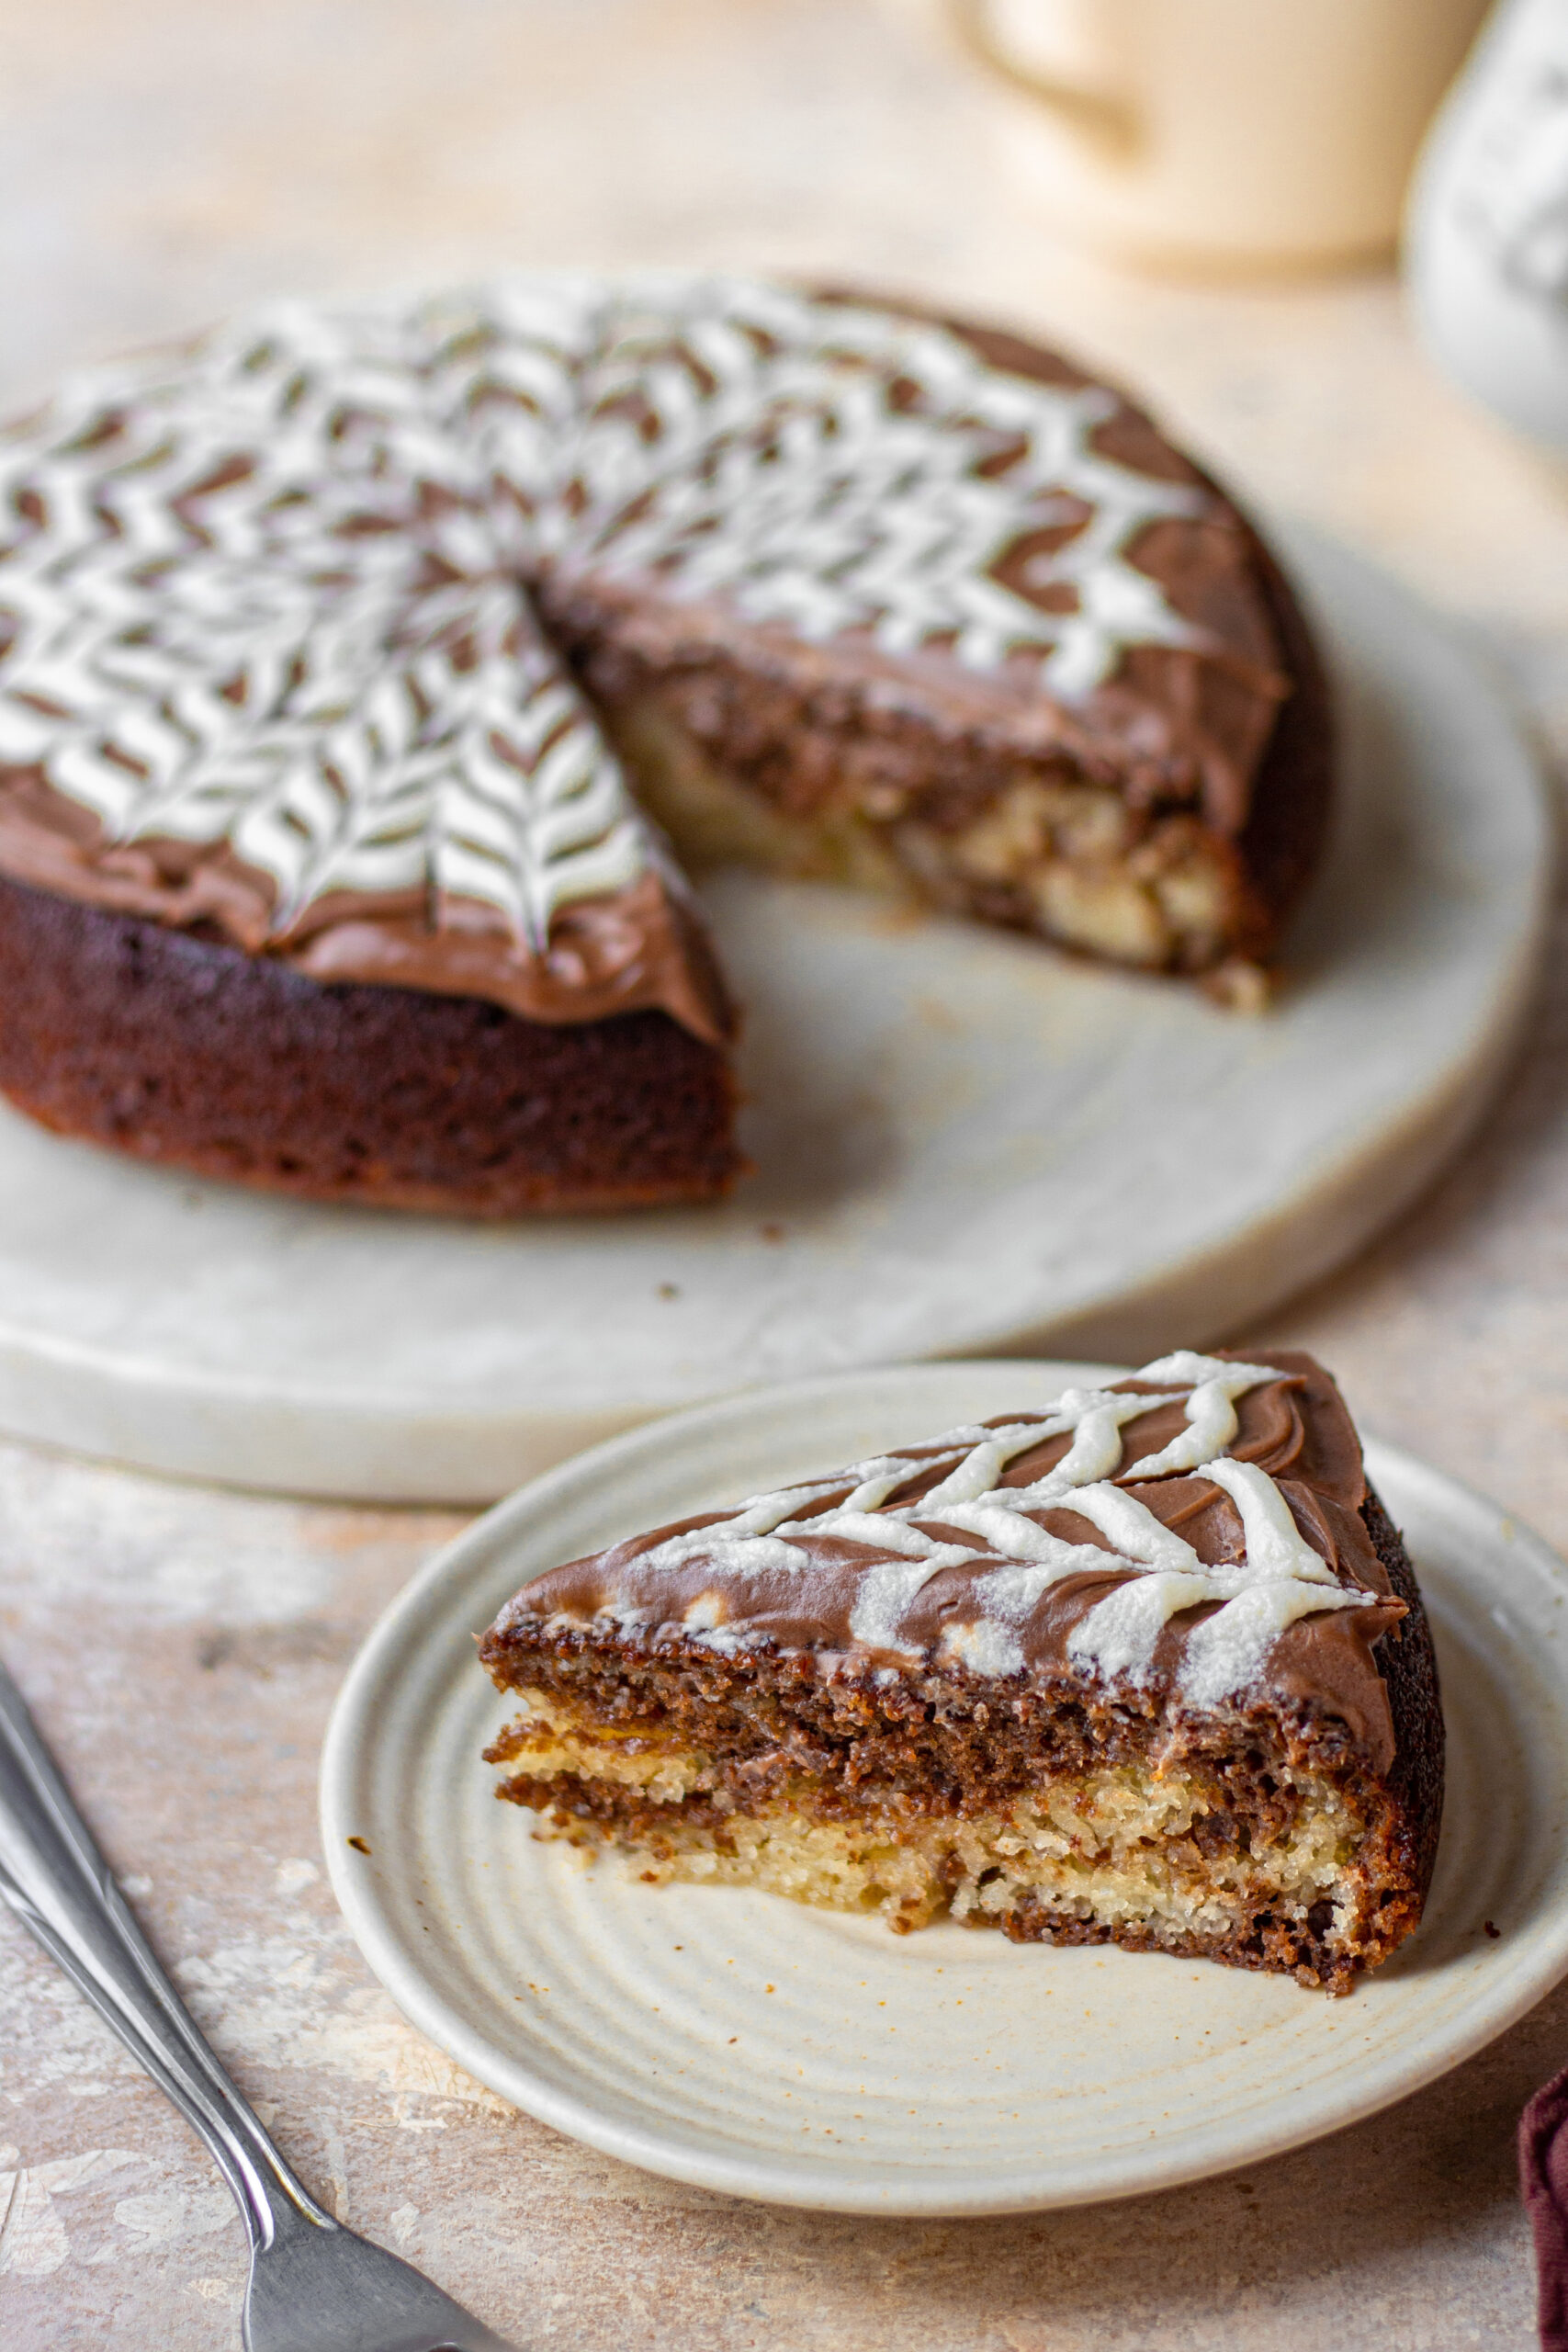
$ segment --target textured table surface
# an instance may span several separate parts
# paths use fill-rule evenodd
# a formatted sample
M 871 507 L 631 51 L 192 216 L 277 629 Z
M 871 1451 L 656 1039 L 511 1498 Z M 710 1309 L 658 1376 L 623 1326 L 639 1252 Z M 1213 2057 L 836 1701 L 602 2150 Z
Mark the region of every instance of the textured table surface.
M 352 288 L 526 262 L 733 261 L 901 285 L 1057 331 L 1135 381 L 1246 489 L 1331 529 L 1405 577 L 1486 649 L 1549 741 L 1568 750 L 1568 487 L 1429 374 L 1382 276 L 1250 291 L 1138 281 L 1061 249 L 1007 171 L 989 98 L 870 0 L 276 0 L 265 10 L 212 9 L 202 0 L 53 0 L 47 10 L 0 0 L 0 403 L 16 408 L 75 360 L 192 324 L 256 293 Z M 1528 2090 L 1568 2056 L 1568 1987 L 1458 2074 L 1366 2126 L 1254 2172 L 1133 2204 L 985 2224 L 870 2224 L 751 2208 L 643 2178 L 503 2109 L 404 2027 L 349 1944 L 321 1876 L 313 1814 L 318 1741 L 338 1679 L 367 1625 L 455 1520 L 303 1506 L 178 1487 L 0 1444 L 0 1642 L 191 2005 L 302 2169 L 345 2219 L 401 2250 L 522 2343 L 604 2352 L 626 2347 L 877 2347 L 917 2339 L 939 2352 L 1168 2352 L 1193 2347 L 1528 2346 L 1533 2297 L 1512 2171 L 1512 2124 Z M 1474 1147 L 1397 1233 L 1252 1337 L 1311 1344 L 1336 1368 L 1363 1419 L 1490 1491 L 1568 1547 L 1568 992 L 1560 956 L 1517 1072 Z M 243 2245 L 228 2199 L 200 2149 L 8 1917 L 0 1924 L 0 2335 L 10 2352 L 95 2345 L 206 2352 L 237 2346 Z

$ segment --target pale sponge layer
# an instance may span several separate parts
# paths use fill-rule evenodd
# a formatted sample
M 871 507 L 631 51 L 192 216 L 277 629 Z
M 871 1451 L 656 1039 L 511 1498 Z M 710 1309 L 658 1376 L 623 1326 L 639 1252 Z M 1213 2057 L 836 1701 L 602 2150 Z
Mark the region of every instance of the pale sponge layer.
M 972 1925 L 1010 1926 L 1012 1933 L 1135 1932 L 1141 1940 L 1184 1951 L 1247 1937 L 1260 1914 L 1315 1927 L 1332 1949 L 1355 1926 L 1357 1826 L 1329 1783 L 1303 1774 L 1287 1820 L 1266 1843 L 1244 1831 L 1215 1840 L 1209 1800 L 1191 1775 L 1128 1762 L 1047 1779 L 1003 1810 L 962 1813 L 883 1797 L 858 1813 L 800 1773 L 748 1799 L 716 1787 L 713 1760 L 694 1747 L 572 1722 L 558 1703 L 537 1701 L 490 1753 L 508 1775 L 502 1791 L 537 1811 L 541 1836 L 603 1837 L 645 1858 L 645 1878 L 748 1885 L 834 1909 L 879 1910 L 898 1932 L 922 1927 L 944 1910 Z
M 1002 919 L 1108 960 L 1154 968 L 1206 969 L 1224 955 L 1236 917 L 1235 853 L 1187 813 L 1155 819 L 1134 808 L 1121 791 L 1082 781 L 1019 775 L 957 820 L 940 824 L 887 786 L 840 786 L 807 814 L 789 810 L 716 767 L 670 712 L 649 700 L 614 716 L 614 730 L 638 778 L 639 797 L 692 866 L 737 860 L 791 876 L 837 881 L 935 905 L 957 913 Z

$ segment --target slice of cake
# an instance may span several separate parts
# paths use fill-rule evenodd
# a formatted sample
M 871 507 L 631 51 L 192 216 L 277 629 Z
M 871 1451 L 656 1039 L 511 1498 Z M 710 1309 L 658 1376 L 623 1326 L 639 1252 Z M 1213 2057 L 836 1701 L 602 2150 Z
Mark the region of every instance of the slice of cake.
M 1443 1800 L 1443 1732 L 1430 1631 L 1404 1544 L 1365 1479 L 1358 1435 L 1334 1382 L 1310 1356 L 1280 1350 L 1260 1363 L 1181 1351 L 1102 1389 L 1068 1388 L 1052 1408 L 964 1428 L 629 1540 L 535 1577 L 502 1611 L 480 1645 L 483 1665 L 523 1710 L 486 1756 L 502 1770 L 498 1793 L 536 1813 L 540 1834 L 611 1840 L 642 1856 L 646 1877 L 751 1885 L 840 1908 L 877 1908 L 901 1931 L 942 1911 L 1022 1941 L 1115 1942 L 1275 1971 L 1342 1993 L 1417 1925 L 1431 1873 Z

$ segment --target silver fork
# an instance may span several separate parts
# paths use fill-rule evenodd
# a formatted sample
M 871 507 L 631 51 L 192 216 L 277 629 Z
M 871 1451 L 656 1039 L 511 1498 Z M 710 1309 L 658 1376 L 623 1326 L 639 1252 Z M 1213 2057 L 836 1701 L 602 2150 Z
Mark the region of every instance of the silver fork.
M 0 1665 L 0 1894 L 83 1991 L 206 2143 L 238 2203 L 251 2245 L 243 2322 L 245 2352 L 515 2352 L 412 2267 L 338 2224 L 310 2195 L 273 2143 L 250 2105 L 229 2080 L 156 1960 L 93 1841 L 10 1676 Z

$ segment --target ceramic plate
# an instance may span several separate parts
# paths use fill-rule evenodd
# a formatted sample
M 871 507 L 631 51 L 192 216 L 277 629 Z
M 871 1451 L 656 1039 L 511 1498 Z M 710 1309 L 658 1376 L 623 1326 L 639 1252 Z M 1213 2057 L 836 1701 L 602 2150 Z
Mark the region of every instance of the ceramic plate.
M 1333 852 L 1290 943 L 1290 983 L 1267 1020 L 1224 1014 L 1195 989 L 1089 967 L 977 926 L 905 917 L 856 894 L 730 874 L 707 891 L 722 953 L 745 1008 L 746 1142 L 759 1170 L 725 1207 L 491 1227 L 273 1199 L 136 1165 L 47 1136 L 0 1106 L 0 1428 L 197 1477 L 387 1499 L 490 1500 L 556 1460 L 650 1416 L 753 1384 L 916 1357 L 1020 1351 L 1144 1356 L 1239 1325 L 1356 1249 L 1426 1182 L 1479 1112 L 1510 1050 L 1537 964 L 1550 867 L 1539 781 L 1509 718 L 1461 649 L 1383 576 L 1315 542 L 1296 554 L 1336 657 L 1347 719 L 1342 801 Z
M 1086 1366 L 1018 1362 L 916 1367 L 796 1384 L 688 1413 L 609 1443 L 547 1475 L 477 1522 L 404 1593 L 371 1635 L 339 1698 L 323 1758 L 323 1837 L 335 1890 L 365 1956 L 410 2020 L 493 2090 L 562 2131 L 647 2169 L 736 2195 L 845 2211 L 950 2215 L 1021 2211 L 1151 2190 L 1266 2156 L 1364 2117 L 1465 2058 L 1529 2008 L 1568 1968 L 1568 1567 L 1490 1503 L 1391 1447 L 1369 1445 L 1369 1472 L 1408 1539 L 1435 1625 L 1449 1729 L 1449 1797 L 1436 1883 L 1424 1925 L 1392 1963 L 1343 2000 L 1211 1964 L 1109 1951 L 1020 1946 L 948 1923 L 897 1939 L 876 1918 L 838 1916 L 747 1891 L 642 1884 L 631 1861 L 532 1839 L 528 1815 L 495 1801 L 480 1751 L 511 1712 L 474 1661 L 472 1636 L 529 1575 L 622 1535 L 957 1423 L 1044 1403 Z

